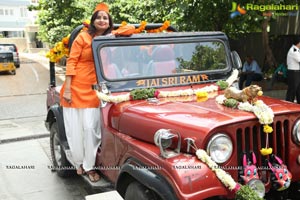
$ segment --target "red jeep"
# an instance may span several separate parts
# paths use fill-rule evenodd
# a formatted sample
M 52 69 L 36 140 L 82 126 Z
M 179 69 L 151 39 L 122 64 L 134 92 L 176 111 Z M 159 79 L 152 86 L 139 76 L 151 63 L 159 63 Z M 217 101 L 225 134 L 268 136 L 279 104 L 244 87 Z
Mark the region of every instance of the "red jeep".
M 95 186 L 106 187 L 117 190 L 124 199 L 194 200 L 220 198 L 234 198 L 234 190 L 228 187 L 216 174 L 217 170 L 196 156 L 197 149 L 203 149 L 214 163 L 236 182 L 247 184 L 261 196 L 272 191 L 278 196 L 296 194 L 300 177 L 300 105 L 263 96 L 257 97 L 274 112 L 273 122 L 269 126 L 273 128 L 273 133 L 265 134 L 263 126 L 254 113 L 221 105 L 215 99 L 225 92 L 216 88 L 216 83 L 228 79 L 233 72 L 241 67 L 241 62 L 237 53 L 230 50 L 228 39 L 223 32 L 168 32 L 161 33 L 134 34 L 129 37 L 101 36 L 93 40 L 93 51 L 98 82 L 98 86 L 93 86 L 102 99 L 101 110 L 101 118 L 102 142 L 98 152 L 96 164 L 103 179 Z M 65 134 L 62 109 L 59 103 L 59 88 L 52 82 L 48 89 L 47 105 L 48 111 L 46 125 L 50 131 L 51 150 L 54 168 L 60 176 L 69 176 L 73 169 L 67 140 Z M 293 178 L 285 180 L 280 172 L 274 170 L 285 165 Z M 259 151 L 265 147 L 266 139 L 273 151 L 270 155 L 262 156 Z M 110 69 L 107 63 L 113 63 L 116 68 Z M 254 166 L 256 171 L 247 170 Z M 160 26 L 147 26 L 148 29 Z

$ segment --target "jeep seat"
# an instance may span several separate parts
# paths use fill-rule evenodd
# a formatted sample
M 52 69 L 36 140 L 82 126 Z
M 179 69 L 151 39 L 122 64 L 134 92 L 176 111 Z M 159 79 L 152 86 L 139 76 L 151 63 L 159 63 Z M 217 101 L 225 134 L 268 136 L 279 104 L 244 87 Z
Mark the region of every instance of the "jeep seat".
M 162 45 L 164 46 L 160 46 L 155 49 L 152 54 L 152 59 L 149 64 L 148 67 L 148 73 L 154 75 L 164 75 L 171 74 L 176 72 L 176 67 L 175 54 L 173 50 L 170 46 L 166 45 Z

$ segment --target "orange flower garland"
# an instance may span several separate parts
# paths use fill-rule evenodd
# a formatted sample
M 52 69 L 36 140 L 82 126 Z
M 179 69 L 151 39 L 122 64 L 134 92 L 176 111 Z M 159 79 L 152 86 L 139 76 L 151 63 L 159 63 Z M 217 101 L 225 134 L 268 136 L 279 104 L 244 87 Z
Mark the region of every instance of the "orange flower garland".
M 166 30 L 167 30 L 167 29 L 170 25 L 170 21 L 165 21 L 161 27 L 156 29 L 147 30 L 148 33 L 157 33 L 162 32 Z
M 134 33 L 136 34 L 140 33 L 144 31 L 148 33 L 157 33 L 165 31 L 170 25 L 170 21 L 168 21 L 168 20 L 164 22 L 162 26 L 156 29 L 145 30 L 145 28 L 147 24 L 146 20 L 141 22 L 139 27 L 135 29 Z M 123 27 L 127 25 L 127 22 L 126 21 L 122 21 L 121 25 L 119 26 L 122 27 Z
M 50 59 L 50 62 L 59 62 L 61 58 L 65 56 L 68 57 L 69 53 L 68 45 L 69 41 L 69 35 L 65 37 L 61 40 L 62 41 L 56 43 L 54 47 L 47 52 L 46 57 Z M 149 33 L 158 33 L 166 31 L 167 29 L 170 25 L 170 21 L 165 21 L 161 27 L 154 29 L 149 30 L 145 30 L 147 23 L 146 21 L 141 21 L 140 25 L 139 27 L 134 29 L 134 26 L 133 29 L 133 33 L 136 34 L 144 32 Z M 88 29 L 90 22 L 89 20 L 85 20 L 83 23 L 84 27 L 82 29 L 83 31 Z M 123 27 L 127 25 L 127 22 L 123 21 L 120 26 L 121 27 Z
M 146 21 L 142 21 L 140 24 L 140 27 L 134 30 L 136 31 L 133 33 L 140 33 L 145 30 L 145 29 L 147 22 Z

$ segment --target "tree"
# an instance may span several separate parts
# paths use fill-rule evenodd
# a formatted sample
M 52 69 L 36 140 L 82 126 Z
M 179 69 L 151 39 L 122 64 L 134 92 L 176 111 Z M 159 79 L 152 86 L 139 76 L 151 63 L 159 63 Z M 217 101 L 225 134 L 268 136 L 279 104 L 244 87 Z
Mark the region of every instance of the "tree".
M 166 20 L 170 20 L 172 25 L 179 30 L 186 31 L 223 31 L 232 38 L 236 38 L 240 34 L 254 32 L 260 32 L 262 37 L 266 66 L 269 67 L 275 67 L 277 63 L 269 44 L 269 40 L 268 29 L 270 21 L 273 20 L 273 16 L 269 15 L 263 16 L 262 12 L 257 10 L 247 10 L 247 14 L 230 19 L 230 12 L 234 7 L 234 2 L 230 0 L 220 0 L 216 1 L 206 0 L 150 0 L 143 1 L 139 0 L 107 0 L 115 23 L 120 23 L 125 20 L 128 23 L 139 23 L 142 21 L 146 21 L 150 23 L 161 23 Z M 48 42 L 52 44 L 58 41 L 68 33 L 85 19 L 89 19 L 97 2 L 93 0 L 40 0 L 39 9 L 40 9 L 39 20 L 38 22 L 40 26 L 39 36 L 43 42 Z M 239 3 L 242 6 L 251 3 L 257 5 L 287 3 L 297 3 L 297 0 L 289 0 L 285 1 L 277 0 L 251 0 L 240 0 Z M 264 71 L 268 71 L 267 67 Z
M 77 25 L 81 23 L 84 18 L 85 8 L 80 3 L 76 3 L 75 0 L 40 0 L 38 7 L 31 7 L 31 9 L 39 10 L 38 18 L 37 22 L 39 25 L 39 30 L 38 35 L 39 39 L 46 43 L 50 44 L 50 46 L 54 45 L 58 41 L 59 41 L 69 33 L 70 33 L 73 28 Z
M 115 23 L 120 23 L 123 21 L 130 23 L 140 23 L 141 21 L 145 21 L 151 23 L 161 23 L 166 20 L 171 20 L 174 26 L 176 23 L 183 15 L 183 13 L 179 13 L 180 9 L 177 4 L 176 0 L 148 0 L 144 1 L 138 0 L 108 0 L 114 20 Z

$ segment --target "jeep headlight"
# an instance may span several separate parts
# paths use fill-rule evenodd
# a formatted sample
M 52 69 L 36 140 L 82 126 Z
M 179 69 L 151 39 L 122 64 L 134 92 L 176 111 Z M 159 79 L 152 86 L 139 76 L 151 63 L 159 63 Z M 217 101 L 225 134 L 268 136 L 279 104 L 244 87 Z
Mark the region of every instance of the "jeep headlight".
M 299 145 L 300 143 L 300 120 L 298 120 L 295 125 L 293 129 L 293 133 L 292 131 L 294 141 Z
M 179 132 L 169 129 L 160 129 L 155 133 L 154 138 L 154 142 L 160 149 L 160 153 L 163 158 L 168 158 L 173 157 L 179 154 L 180 153 L 181 143 L 181 138 Z M 168 151 L 167 149 L 172 146 L 174 141 L 172 140 L 175 138 L 177 138 L 177 146 L 174 150 Z
M 215 162 L 220 164 L 226 162 L 230 157 L 232 155 L 233 147 L 231 139 L 226 135 L 224 134 L 219 133 L 215 135 L 214 135 L 207 145 L 207 151 L 208 153 Z

